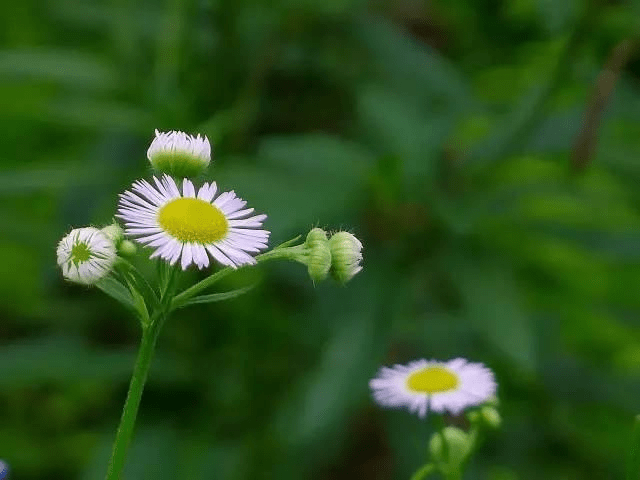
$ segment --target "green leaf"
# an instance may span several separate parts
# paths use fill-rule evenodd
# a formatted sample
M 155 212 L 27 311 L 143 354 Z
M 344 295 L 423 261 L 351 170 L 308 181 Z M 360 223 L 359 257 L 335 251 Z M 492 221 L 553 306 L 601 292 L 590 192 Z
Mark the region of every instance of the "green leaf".
M 99 289 L 119 302 L 127 308 L 137 311 L 136 304 L 129 290 L 112 276 L 107 276 L 99 281 L 96 285 Z
M 373 17 L 365 17 L 354 26 L 354 33 L 371 55 L 371 61 L 385 79 L 390 79 L 395 91 L 404 92 L 406 96 L 418 104 L 423 105 L 434 102 L 441 106 L 442 102 L 447 102 L 449 107 L 459 112 L 477 107 L 477 103 L 473 97 L 467 81 L 457 70 L 452 63 L 427 44 L 420 44 L 409 35 L 387 21 Z
M 227 292 L 217 293 L 199 296 L 192 298 L 181 304 L 178 304 L 176 308 L 182 308 L 190 305 L 199 304 L 213 303 L 221 301 L 235 298 L 251 290 L 255 287 L 255 284 L 248 286 L 233 290 Z
M 523 300 L 513 273 L 508 266 L 500 266 L 497 261 L 483 262 L 479 259 L 453 258 L 445 267 L 451 272 L 463 298 L 465 315 L 470 323 L 487 341 L 524 371 L 533 371 L 536 365 L 535 340 L 530 319 L 524 307 Z
M 44 49 L 28 49 L 23 50 L 7 50 L 0 52 L 0 75 L 5 79 L 18 79 L 33 78 L 39 81 L 48 81 L 74 88 L 100 90 L 112 90 L 116 88 L 118 76 L 115 70 L 107 64 L 98 60 L 97 55 L 83 54 L 76 50 Z
M 632 437 L 630 442 L 627 469 L 627 480 L 640 480 L 640 415 L 636 415 L 635 420 Z

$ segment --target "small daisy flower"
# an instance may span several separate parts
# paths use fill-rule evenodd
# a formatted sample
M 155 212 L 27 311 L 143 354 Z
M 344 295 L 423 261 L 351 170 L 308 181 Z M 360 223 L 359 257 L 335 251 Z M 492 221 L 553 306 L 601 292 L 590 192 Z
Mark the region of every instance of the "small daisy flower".
M 417 413 L 420 418 L 424 418 L 429 410 L 439 413 L 447 411 L 457 415 L 467 407 L 480 405 L 495 395 L 497 386 L 492 371 L 480 363 L 470 363 L 461 357 L 447 362 L 420 360 L 414 361 L 406 365 L 396 365 L 391 368 L 383 367 L 378 374 L 369 384 L 376 402 L 383 406 L 399 408 L 406 406 L 411 413 Z
M 216 197 L 217 188 L 216 183 L 206 183 L 196 192 L 193 183 L 187 179 L 182 180 L 182 193 L 172 177 L 165 175 L 160 179 L 153 177 L 155 186 L 144 180 L 135 182 L 131 190 L 121 194 L 117 216 L 125 221 L 125 233 L 135 238 L 138 243 L 156 248 L 150 258 L 159 257 L 174 265 L 179 259 L 183 270 L 193 263 L 201 269 L 210 265 L 209 256 L 221 264 L 234 268 L 247 264 L 255 264 L 256 260 L 250 254 L 266 248 L 270 232 L 259 229 L 267 215 L 249 216 L 255 209 L 244 209 L 246 202 L 236 196 L 234 191 L 222 193 Z
M 92 227 L 85 227 L 73 230 L 60 241 L 57 248 L 57 263 L 61 268 L 66 279 L 77 283 L 88 285 L 94 284 L 109 273 L 117 257 L 115 245 L 112 240 L 99 229 Z
M 360 263 L 364 257 L 361 252 L 363 245 L 354 235 L 348 232 L 342 231 L 334 234 L 329 240 L 329 245 L 331 252 L 332 262 L 331 271 L 335 279 L 341 283 L 345 283 L 352 279 L 356 274 L 362 270 Z
M 205 170 L 211 161 L 211 149 L 209 141 L 206 136 L 202 138 L 199 134 L 195 137 L 180 131 L 160 132 L 156 129 L 154 138 L 147 152 L 147 156 L 152 165 L 157 171 L 180 178 L 197 176 Z

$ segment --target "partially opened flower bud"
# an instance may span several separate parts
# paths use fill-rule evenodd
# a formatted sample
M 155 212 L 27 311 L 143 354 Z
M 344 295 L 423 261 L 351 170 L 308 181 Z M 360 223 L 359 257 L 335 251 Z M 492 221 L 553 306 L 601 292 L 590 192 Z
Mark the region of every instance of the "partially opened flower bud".
M 341 283 L 345 283 L 352 279 L 356 274 L 362 270 L 360 263 L 363 258 L 361 251 L 363 246 L 361 242 L 353 235 L 348 232 L 342 231 L 334 234 L 329 240 L 329 244 L 332 259 L 331 272 L 335 279 Z
M 314 282 L 318 282 L 324 280 L 327 276 L 331 266 L 332 258 L 328 239 L 325 231 L 319 228 L 313 228 L 308 234 L 304 245 L 306 252 L 306 262 L 309 274 Z
M 179 178 L 188 178 L 198 176 L 208 167 L 211 159 L 211 149 L 209 141 L 205 135 L 204 139 L 199 134 L 195 137 L 180 131 L 160 132 L 156 130 L 156 135 L 147 152 L 147 156 L 152 165 L 157 171 Z
M 117 257 L 115 245 L 112 240 L 99 229 L 92 227 L 86 227 L 73 230 L 60 241 L 57 250 L 57 263 L 61 268 L 66 279 L 80 284 L 93 285 L 109 273 Z

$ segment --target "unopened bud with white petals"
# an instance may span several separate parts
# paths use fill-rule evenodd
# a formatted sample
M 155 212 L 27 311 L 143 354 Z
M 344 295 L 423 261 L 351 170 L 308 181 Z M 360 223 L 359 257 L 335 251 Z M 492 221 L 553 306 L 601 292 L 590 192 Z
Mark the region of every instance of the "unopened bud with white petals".
M 331 272 L 334 278 L 341 283 L 345 283 L 352 279 L 356 274 L 362 270 L 360 263 L 363 258 L 361 251 L 363 247 L 362 243 L 353 235 L 348 232 L 342 231 L 334 234 L 329 240 L 329 245 L 331 252 L 332 263 L 331 268 Z
M 191 178 L 200 175 L 208 166 L 211 160 L 211 147 L 208 139 L 199 135 L 193 136 L 180 131 L 159 132 L 155 129 L 155 137 L 147 152 L 147 157 L 156 171 L 178 178 Z
M 116 248 L 113 241 L 99 229 L 92 227 L 85 227 L 73 230 L 60 241 L 57 248 L 57 263 L 61 268 L 64 276 L 67 280 L 77 283 L 88 285 L 92 285 L 96 283 L 110 272 L 117 257 Z

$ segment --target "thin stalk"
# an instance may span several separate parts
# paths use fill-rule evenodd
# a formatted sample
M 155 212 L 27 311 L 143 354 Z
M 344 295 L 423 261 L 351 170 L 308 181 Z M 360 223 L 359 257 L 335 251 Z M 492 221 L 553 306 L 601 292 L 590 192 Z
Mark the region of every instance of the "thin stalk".
M 171 303 L 171 310 L 179 308 L 188 300 L 197 294 L 211 286 L 234 271 L 232 267 L 225 267 L 190 287 L 174 297 Z M 303 254 L 303 245 L 292 247 L 277 247 L 272 250 L 259 255 L 255 257 L 257 262 L 261 263 L 265 261 L 281 258 L 293 259 L 297 255 Z M 295 241 L 296 239 L 291 240 Z
M 126 457 L 133 435 L 135 423 L 144 387 L 152 360 L 158 335 L 164 319 L 155 317 L 148 326 L 143 328 L 142 337 L 122 415 L 115 439 L 107 473 L 106 480 L 120 480 Z
M 427 464 L 421 468 L 413 474 L 410 480 L 423 480 L 429 476 L 430 474 L 435 472 L 435 466 L 432 464 Z

